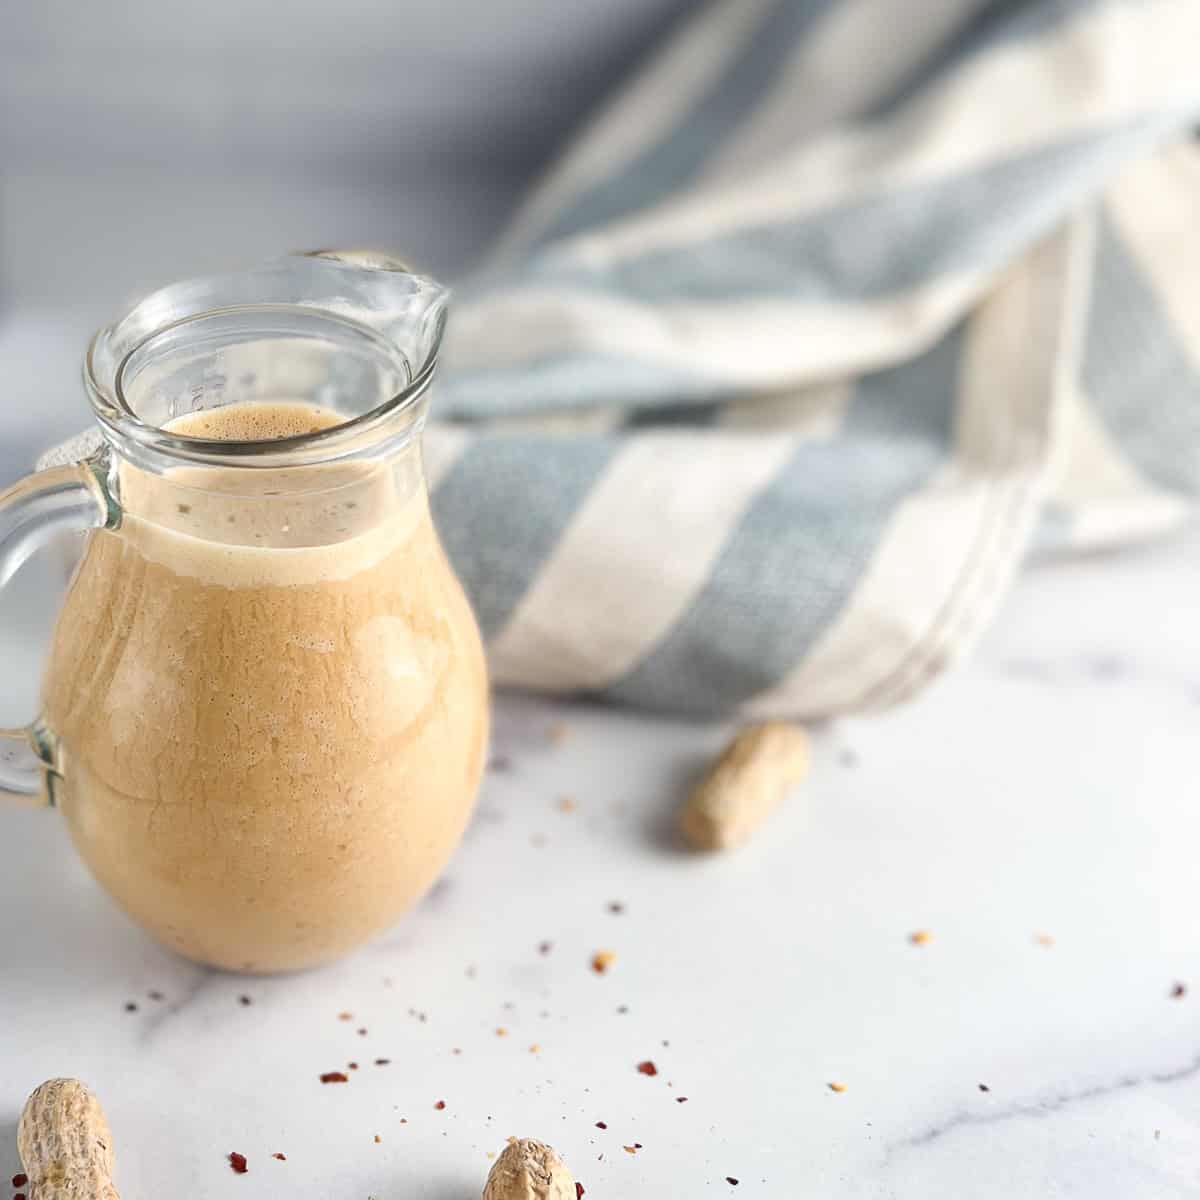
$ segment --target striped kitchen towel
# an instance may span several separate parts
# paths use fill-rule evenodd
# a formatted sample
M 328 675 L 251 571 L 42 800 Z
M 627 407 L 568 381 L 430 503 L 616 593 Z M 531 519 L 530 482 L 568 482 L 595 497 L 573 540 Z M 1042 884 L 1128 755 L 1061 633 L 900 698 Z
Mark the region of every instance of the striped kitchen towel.
M 1020 564 L 1033 554 L 1107 545 L 1168 530 L 1194 514 L 1200 493 L 1200 84 L 1200 0 L 716 0 L 703 6 L 578 139 L 517 219 L 486 268 L 460 290 L 425 453 L 439 529 L 482 621 L 496 683 L 694 714 L 787 714 L 808 718 L 878 708 L 908 697 L 971 645 Z
M 427 452 L 438 525 L 482 619 L 497 683 L 684 712 L 820 715 L 885 706 L 908 696 L 969 646 L 1029 551 L 1091 546 L 1161 531 L 1185 519 L 1200 493 L 1200 149 L 1188 132 L 1200 116 L 1199 0 L 720 0 L 704 7 L 576 142 L 518 219 L 487 269 L 461 290 Z

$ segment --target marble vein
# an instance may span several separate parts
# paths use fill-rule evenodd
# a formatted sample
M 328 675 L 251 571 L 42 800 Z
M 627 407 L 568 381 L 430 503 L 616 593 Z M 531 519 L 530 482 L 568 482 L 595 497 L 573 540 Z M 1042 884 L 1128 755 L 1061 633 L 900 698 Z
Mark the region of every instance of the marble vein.
M 968 1127 L 987 1126 L 1023 1119 L 1039 1119 L 1064 1110 L 1069 1107 L 1150 1084 L 1169 1085 L 1200 1075 L 1200 1051 L 1184 1064 L 1169 1070 L 1138 1075 L 1124 1075 L 1110 1081 L 1093 1085 L 1046 1099 L 1015 1104 L 994 1111 L 980 1113 L 960 1111 L 946 1121 L 894 1143 L 885 1150 L 885 1161 L 897 1154 L 929 1145 L 957 1131 Z

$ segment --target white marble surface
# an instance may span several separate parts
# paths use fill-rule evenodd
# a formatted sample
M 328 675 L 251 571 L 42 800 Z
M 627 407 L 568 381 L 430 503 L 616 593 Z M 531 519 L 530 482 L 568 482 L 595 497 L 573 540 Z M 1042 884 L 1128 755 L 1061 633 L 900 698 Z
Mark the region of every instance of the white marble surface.
M 1095 1200 L 1194 1196 L 1200 1183 L 1200 808 L 1196 804 L 1200 729 L 1200 533 L 1152 548 L 1028 573 L 972 662 L 905 710 L 821 731 L 812 778 L 751 846 L 707 860 L 680 853 L 665 832 L 687 778 L 721 742 L 724 730 L 509 698 L 499 704 L 496 752 L 510 769 L 489 774 L 475 824 L 441 887 L 386 939 L 337 968 L 292 978 L 245 979 L 203 971 L 159 950 L 113 908 L 75 861 L 58 818 L 50 812 L 0 813 L 0 1176 L 17 1171 L 12 1132 L 24 1094 L 47 1075 L 80 1074 L 101 1092 L 116 1132 L 123 1197 L 470 1200 L 507 1134 L 543 1136 L 567 1156 L 591 1197 L 1088 1197 Z M 15 663 L 14 640 L 37 643 L 35 626 L 5 624 L 4 662 Z M 592 973 L 589 956 L 604 948 L 618 955 L 608 976 Z M 344 1086 L 317 1081 L 352 1060 L 362 1065 Z M 249 1174 L 235 1177 L 224 1158 L 233 1149 L 249 1157 Z M 28 693 L 9 687 L 2 717 Z M 548 733 L 561 720 L 572 735 L 559 745 Z M 636 1072 L 645 1058 L 659 1065 L 655 1079 Z M 934 935 L 925 947 L 908 941 L 918 928 Z

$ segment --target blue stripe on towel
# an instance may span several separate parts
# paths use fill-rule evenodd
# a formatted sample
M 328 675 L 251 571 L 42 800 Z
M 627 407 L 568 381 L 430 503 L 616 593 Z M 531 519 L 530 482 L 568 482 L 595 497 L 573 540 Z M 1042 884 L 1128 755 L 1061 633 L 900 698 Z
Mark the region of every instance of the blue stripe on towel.
M 1116 446 L 1146 478 L 1169 490 L 1200 496 L 1200 374 L 1195 357 L 1184 349 L 1153 287 L 1131 255 L 1111 221 L 1102 213 L 1098 225 L 1093 295 L 1084 340 L 1082 383 L 1086 394 Z
M 909 363 L 866 377 L 858 385 L 838 442 L 803 444 L 744 516 L 714 564 L 710 578 L 679 622 L 641 663 L 603 693 L 609 699 L 695 713 L 715 713 L 743 703 L 779 682 L 803 657 L 844 608 L 899 502 L 924 484 L 944 461 L 950 441 L 963 340 L 963 327 L 957 327 L 933 349 Z
M 431 505 L 448 554 L 473 603 L 485 637 L 494 635 L 504 626 L 581 503 L 620 446 L 617 439 L 597 437 L 547 438 L 487 436 L 477 439 L 447 473 L 435 491 Z

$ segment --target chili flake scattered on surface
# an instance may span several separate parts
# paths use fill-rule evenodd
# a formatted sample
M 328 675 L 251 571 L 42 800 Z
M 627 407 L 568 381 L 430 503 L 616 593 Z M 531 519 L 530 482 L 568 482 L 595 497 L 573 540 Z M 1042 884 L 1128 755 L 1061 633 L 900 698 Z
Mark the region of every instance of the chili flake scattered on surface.
M 929 944 L 932 940 L 933 934 L 927 930 L 919 930 L 910 934 L 909 940 L 913 945 L 922 946 Z
M 245 1174 L 248 1170 L 247 1161 L 245 1156 L 236 1152 L 230 1152 L 227 1157 L 232 1170 L 238 1174 Z
M 440 1100 L 435 1103 L 434 1108 L 438 1111 L 443 1111 L 446 1107 L 446 1103 L 444 1100 Z
M 542 955 L 547 955 L 551 952 L 552 944 L 550 941 L 542 941 L 538 947 L 538 952 Z
M 635 1155 L 637 1152 L 636 1146 L 624 1145 L 623 1148 L 625 1152 L 631 1155 Z
M 341 1021 L 349 1021 L 353 1019 L 353 1014 L 349 1012 L 340 1012 L 338 1015 L 338 1019 Z
M 383 1066 L 390 1065 L 391 1060 L 387 1058 L 378 1058 L 374 1060 L 374 1065 L 379 1066 Z
M 128 1001 L 124 1006 L 125 1011 L 130 1013 L 138 1011 L 138 1005 L 132 1001 Z
M 617 1013 L 623 1015 L 629 1013 L 629 1007 L 626 1005 L 621 1005 L 617 1007 Z
M 680 1104 L 684 1103 L 688 1101 L 688 1096 L 681 1096 L 676 1098 L 676 1103 L 680 1103 Z
M 322 1084 L 343 1083 L 348 1082 L 348 1077 L 343 1073 L 338 1071 L 324 1073 L 320 1075 L 320 1081 Z
M 608 902 L 607 909 L 611 914 L 618 915 L 625 911 L 625 906 L 623 902 L 617 901 Z
M 359 1065 L 356 1061 L 352 1061 L 347 1064 L 349 1070 L 359 1070 Z
M 597 1121 L 594 1126 L 602 1130 L 607 1130 L 608 1127 L 606 1123 L 602 1121 Z
M 497 1037 L 503 1038 L 508 1036 L 508 1032 L 507 1028 L 503 1027 L 496 1027 L 495 1033 Z
M 286 1161 L 286 1155 L 280 1152 L 274 1152 L 271 1157 L 279 1161 Z
M 452 1054 L 456 1056 L 461 1056 L 462 1052 L 461 1048 L 456 1047 L 452 1049 Z
M 13 1200 L 26 1200 L 25 1193 L 21 1192 L 14 1195 Z
M 1180 999 L 1184 997 L 1187 992 L 1187 988 L 1185 984 L 1181 982 L 1176 982 L 1173 986 L 1170 993 L 1171 998 Z
M 650 1060 L 641 1061 L 637 1066 L 637 1071 L 644 1075 L 653 1077 L 657 1075 L 658 1071 L 654 1062 Z
M 239 1003 L 243 1006 L 250 1006 L 252 1003 L 252 999 L 249 995 L 243 994 L 239 996 Z
M 616 960 L 616 956 L 615 952 L 605 950 L 594 954 L 591 961 L 591 966 L 594 972 L 598 974 L 605 974 Z
M 848 1085 L 841 1082 L 830 1082 L 827 1086 L 832 1091 L 836 1093 L 845 1093 L 848 1089 Z
M 529 1048 L 529 1052 L 532 1054 L 540 1054 L 542 1048 L 540 1044 L 534 1043 Z
M 732 1186 L 738 1186 L 739 1181 L 736 1177 L 725 1177 L 727 1183 L 728 1183 Z
M 373 1139 L 375 1144 L 382 1144 L 382 1138 L 380 1134 L 376 1134 Z
M 585 1189 L 583 1185 L 576 1180 L 575 1186 L 576 1190 L 576 1200 L 582 1200 L 585 1194 Z
M 356 1030 L 357 1034 L 364 1037 L 368 1035 L 368 1029 L 363 1027 Z
M 978 1086 L 980 1092 L 987 1093 L 991 1090 L 989 1086 L 981 1082 Z
M 22 1173 L 18 1173 L 12 1177 L 11 1183 L 13 1188 L 16 1189 L 23 1188 L 28 1182 L 28 1178 L 26 1174 Z

